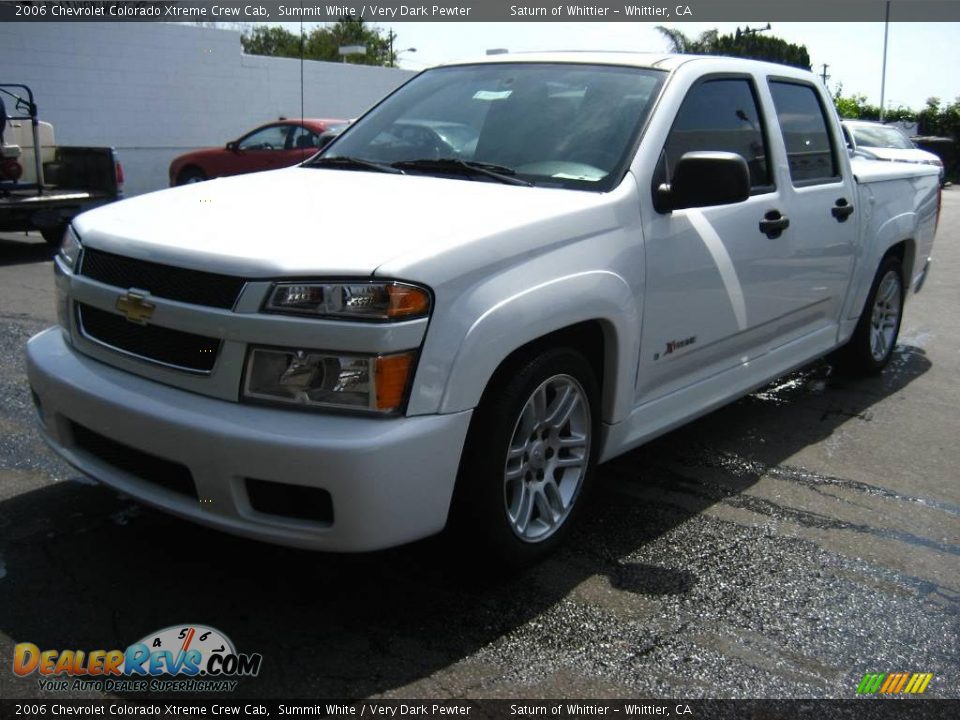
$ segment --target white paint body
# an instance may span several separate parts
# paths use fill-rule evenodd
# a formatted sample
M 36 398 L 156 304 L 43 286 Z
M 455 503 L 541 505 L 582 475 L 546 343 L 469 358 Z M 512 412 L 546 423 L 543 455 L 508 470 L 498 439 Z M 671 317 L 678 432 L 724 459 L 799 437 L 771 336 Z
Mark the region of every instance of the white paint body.
M 249 278 L 232 312 L 153 298 L 157 308 L 151 323 L 225 339 L 215 371 L 208 377 L 192 376 L 120 355 L 84 339 L 67 309 L 64 329 L 47 330 L 28 344 L 28 375 L 40 402 L 44 431 L 54 448 L 78 468 L 148 503 L 224 530 L 273 542 L 330 550 L 365 550 L 394 545 L 438 532 L 445 524 L 469 419 L 497 366 L 518 347 L 581 321 L 599 323 L 604 336 L 600 458 L 607 460 L 841 346 L 852 334 L 880 260 L 889 248 L 904 241 L 908 283 L 919 285 L 930 257 L 937 212 L 936 169 L 850 160 L 838 151 L 841 177 L 838 182 L 795 189 L 766 83 L 769 74 L 809 82 L 812 75 L 784 67 L 737 59 L 577 54 L 495 57 L 487 60 L 589 62 L 663 68 L 670 73 L 623 181 L 607 193 L 521 187 L 455 179 L 297 168 L 221 180 L 141 196 L 87 213 L 73 223 L 85 246 L 149 261 Z M 739 203 L 658 214 L 650 191 L 654 167 L 681 102 L 693 83 L 712 72 L 752 75 L 763 107 L 776 190 Z M 421 348 L 404 417 L 368 418 L 250 406 L 237 402 L 246 348 L 251 343 L 374 353 Z M 419 282 L 434 291 L 431 319 L 385 325 L 264 315 L 258 311 L 276 278 L 373 277 Z M 111 467 L 73 447 L 70 420 L 137 449 L 184 464 L 191 470 L 201 495 L 217 500 L 206 508 Z M 332 493 L 335 521 L 324 527 L 253 513 L 241 489 L 243 476 L 323 487 Z M 58 292 L 65 309 L 76 299 L 111 312 L 122 291 L 67 272 L 58 264 Z M 776 240 L 758 232 L 758 221 L 773 207 L 789 217 L 792 225 Z M 841 224 L 829 212 L 840 196 L 854 204 L 855 214 Z M 844 148 L 839 125 L 830 117 L 834 144 Z M 669 343 L 693 337 L 697 341 L 666 353 Z

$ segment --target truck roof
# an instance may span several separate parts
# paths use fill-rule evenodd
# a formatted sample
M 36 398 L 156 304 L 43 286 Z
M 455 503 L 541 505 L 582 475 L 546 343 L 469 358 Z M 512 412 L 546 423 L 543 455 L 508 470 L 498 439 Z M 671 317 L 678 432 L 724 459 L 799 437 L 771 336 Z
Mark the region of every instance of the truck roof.
M 725 56 L 617 51 L 538 51 L 527 52 L 504 53 L 442 63 L 441 66 L 527 62 L 534 63 L 568 63 L 601 64 L 641 67 L 671 71 L 687 63 L 708 64 L 723 66 L 723 71 L 729 71 L 732 65 L 742 65 L 744 70 L 762 67 L 771 73 L 787 76 L 801 76 L 807 78 L 813 76 L 810 71 L 790 66 L 749 59 Z

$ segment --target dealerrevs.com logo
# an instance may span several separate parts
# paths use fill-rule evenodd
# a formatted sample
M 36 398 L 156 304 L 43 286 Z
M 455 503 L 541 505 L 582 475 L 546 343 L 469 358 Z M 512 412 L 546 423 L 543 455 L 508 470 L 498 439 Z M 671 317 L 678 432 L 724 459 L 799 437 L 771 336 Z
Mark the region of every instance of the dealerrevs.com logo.
M 151 634 L 122 650 L 72 650 L 42 649 L 35 644 L 27 642 L 17 644 L 14 649 L 13 670 L 18 677 L 37 675 L 40 689 L 46 691 L 89 690 L 112 692 L 179 692 L 229 692 L 235 689 L 240 678 L 258 676 L 263 656 L 258 653 L 238 653 L 232 641 L 224 634 L 214 628 L 196 624 L 171 626 Z

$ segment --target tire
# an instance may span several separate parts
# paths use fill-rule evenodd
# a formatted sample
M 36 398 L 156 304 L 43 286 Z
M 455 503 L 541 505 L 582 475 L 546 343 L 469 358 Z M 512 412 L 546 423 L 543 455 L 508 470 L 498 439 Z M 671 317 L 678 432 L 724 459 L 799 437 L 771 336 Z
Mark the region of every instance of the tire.
M 905 295 L 902 263 L 898 257 L 890 255 L 883 260 L 872 284 L 865 306 L 853 335 L 841 354 L 841 360 L 844 368 L 855 373 L 867 375 L 880 373 L 892 358 L 902 319 Z
M 42 236 L 48 245 L 52 248 L 59 248 L 62 243 L 64 235 L 66 231 L 66 225 L 61 225 L 54 228 L 47 228 L 40 231 Z
M 521 360 L 495 376 L 473 416 L 461 463 L 453 505 L 451 528 L 461 547 L 489 569 L 517 569 L 543 558 L 563 542 L 582 506 L 597 452 L 598 390 L 594 372 L 585 357 L 572 348 L 556 348 Z
M 177 177 L 176 182 L 177 186 L 205 181 L 209 179 L 207 175 L 199 168 L 195 166 L 189 166 L 181 170 Z

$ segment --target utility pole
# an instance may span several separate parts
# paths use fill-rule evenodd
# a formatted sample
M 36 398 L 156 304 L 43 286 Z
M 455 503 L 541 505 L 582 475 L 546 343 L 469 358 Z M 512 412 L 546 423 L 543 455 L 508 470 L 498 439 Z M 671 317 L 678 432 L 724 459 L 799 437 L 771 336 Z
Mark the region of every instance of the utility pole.
M 890 1 L 887 0 L 885 12 L 884 38 L 883 51 L 881 90 L 880 107 L 879 120 L 883 123 L 885 115 L 885 80 L 887 60 L 888 37 L 890 9 Z
M 823 62 L 822 66 L 822 70 L 821 77 L 825 88 L 828 82 L 827 81 L 831 76 L 827 72 L 829 65 Z

